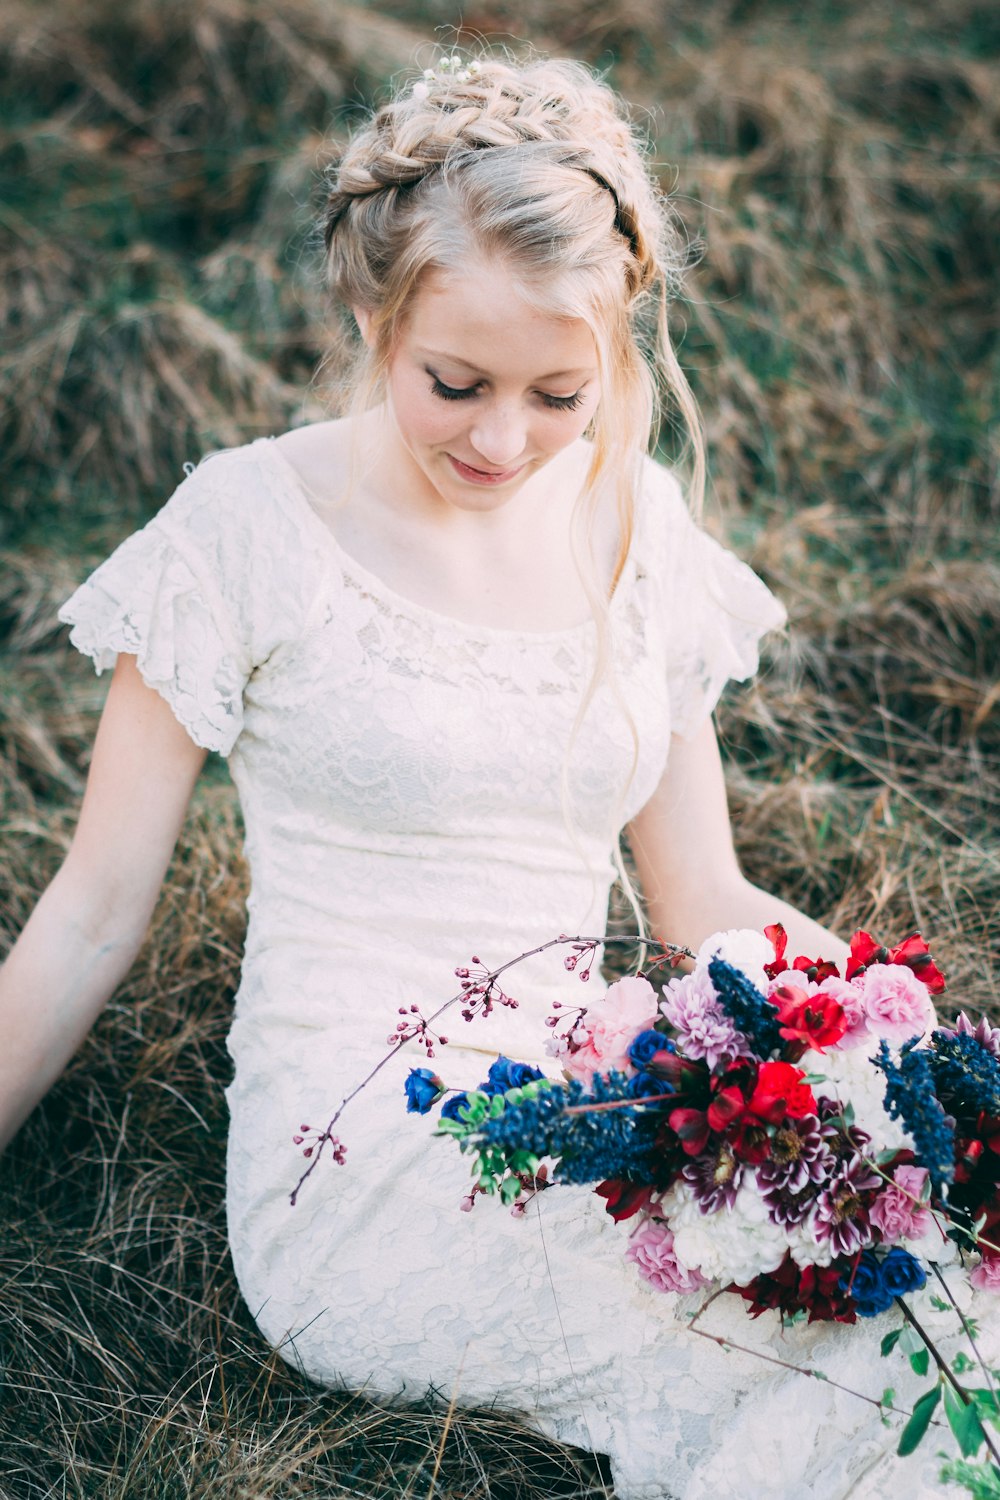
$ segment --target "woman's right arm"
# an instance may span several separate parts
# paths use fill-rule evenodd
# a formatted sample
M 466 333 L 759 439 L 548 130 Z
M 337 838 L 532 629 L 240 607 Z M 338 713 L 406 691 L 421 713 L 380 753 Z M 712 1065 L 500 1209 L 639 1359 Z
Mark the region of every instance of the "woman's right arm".
M 142 942 L 206 752 L 191 739 L 163 698 L 143 681 L 133 655 L 120 655 L 117 661 L 97 735 L 78 825 L 64 863 L 43 894 L 0 971 L 0 1148 L 5 1146 L 69 1061 L 108 999 L 130 969 Z

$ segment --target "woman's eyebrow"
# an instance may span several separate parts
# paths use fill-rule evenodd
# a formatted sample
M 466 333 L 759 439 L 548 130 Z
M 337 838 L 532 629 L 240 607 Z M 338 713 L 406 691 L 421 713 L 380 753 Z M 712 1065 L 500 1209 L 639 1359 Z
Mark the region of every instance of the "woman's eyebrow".
M 481 376 L 485 376 L 485 372 L 478 366 L 448 352 L 426 349 L 421 352 L 425 357 L 437 360 L 443 360 L 450 364 L 459 366 Z M 540 381 L 556 380 L 567 377 L 585 377 L 594 375 L 597 367 L 580 367 L 574 369 L 551 372 L 535 378 Z

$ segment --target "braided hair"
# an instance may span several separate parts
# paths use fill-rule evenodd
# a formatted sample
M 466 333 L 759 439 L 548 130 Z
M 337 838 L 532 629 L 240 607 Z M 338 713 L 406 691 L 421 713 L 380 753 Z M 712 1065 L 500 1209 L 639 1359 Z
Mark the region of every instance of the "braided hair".
M 675 218 L 645 161 L 646 149 L 618 96 L 579 61 L 537 59 L 523 62 L 484 56 L 471 70 L 433 75 L 430 86 L 404 84 L 351 139 L 331 172 L 323 225 L 329 285 L 342 309 L 366 308 L 371 317 L 375 345 L 362 386 L 372 400 L 409 302 L 428 271 L 459 271 L 473 263 L 498 259 L 549 315 L 584 318 L 593 329 L 604 395 L 594 421 L 591 490 L 610 468 L 618 477 L 623 562 L 631 536 L 638 457 L 646 450 L 666 390 L 680 409 L 695 449 L 695 495 L 701 488 L 701 439 L 695 403 L 671 348 L 666 325 L 666 299 L 678 290 L 687 255 Z

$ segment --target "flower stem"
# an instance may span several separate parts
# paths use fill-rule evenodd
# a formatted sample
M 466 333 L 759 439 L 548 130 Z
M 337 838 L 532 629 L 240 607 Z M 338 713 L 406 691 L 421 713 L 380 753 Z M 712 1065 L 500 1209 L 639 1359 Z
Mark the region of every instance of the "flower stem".
M 505 962 L 493 970 L 484 972 L 476 982 L 481 998 L 488 998 L 493 987 L 502 975 L 525 960 L 558 946 L 583 945 L 596 951 L 601 945 L 650 945 L 661 949 L 664 955 L 682 956 L 694 959 L 695 955 L 684 946 L 652 940 L 640 934 L 630 934 L 600 938 L 561 934 Z M 390 1047 L 360 1083 L 345 1096 L 320 1135 L 310 1163 L 297 1182 L 290 1196 L 291 1206 L 296 1204 L 300 1190 L 315 1170 L 334 1129 L 347 1105 L 368 1086 L 389 1061 L 414 1038 L 410 1037 Z M 423 1023 L 424 1031 L 450 1009 L 461 1002 L 469 1003 L 469 992 L 464 989 L 439 1006 Z

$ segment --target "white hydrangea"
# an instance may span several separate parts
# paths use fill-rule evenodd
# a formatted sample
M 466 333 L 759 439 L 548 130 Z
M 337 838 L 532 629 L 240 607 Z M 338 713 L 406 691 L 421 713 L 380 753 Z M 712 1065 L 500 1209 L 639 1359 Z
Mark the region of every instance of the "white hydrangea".
M 706 969 L 713 958 L 720 958 L 745 974 L 760 989 L 765 992 L 769 982 L 763 966 L 774 959 L 773 946 L 763 934 L 752 929 L 733 929 L 717 932 L 706 939 L 700 947 L 696 956 L 696 969 Z
M 913 1140 L 899 1122 L 891 1119 L 884 1108 L 885 1078 L 869 1061 L 867 1048 L 846 1051 L 832 1049 L 825 1052 L 807 1051 L 797 1065 L 809 1074 L 823 1077 L 827 1082 L 812 1085 L 816 1096 L 835 1096 L 843 1103 L 849 1102 L 853 1106 L 856 1125 L 871 1137 L 871 1152 L 876 1153 L 884 1149 L 913 1149 Z
M 676 1184 L 663 1196 L 661 1212 L 668 1220 L 674 1236 L 674 1252 L 685 1266 L 698 1270 L 708 1279 L 745 1285 L 761 1273 L 775 1270 L 782 1260 L 788 1247 L 787 1232 L 770 1220 L 767 1207 L 753 1181 L 745 1181 L 738 1191 L 733 1207 L 707 1215 L 703 1214 L 690 1185 L 685 1183 Z

